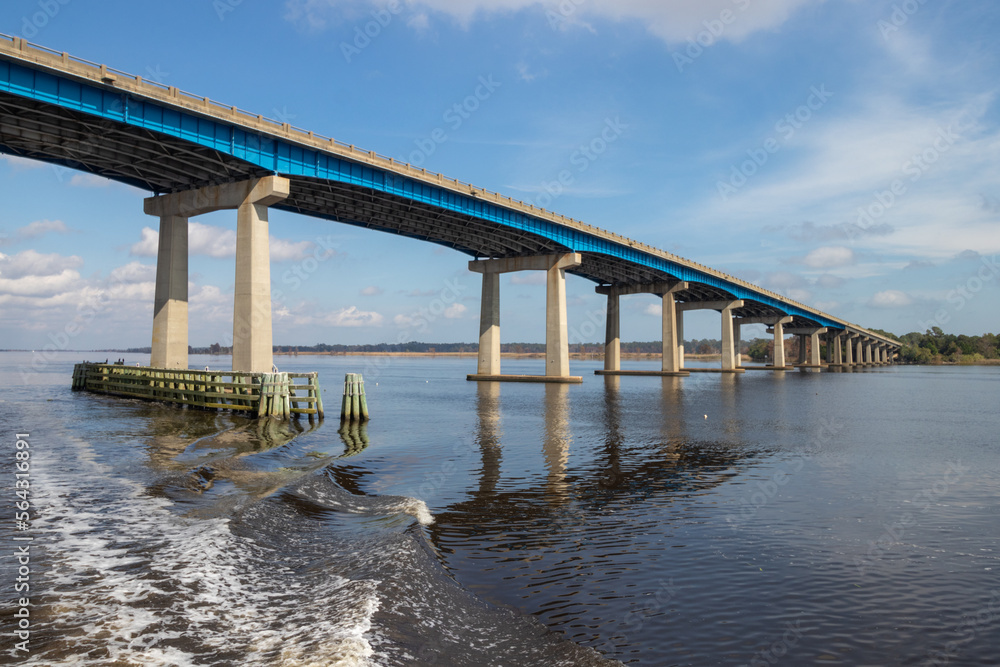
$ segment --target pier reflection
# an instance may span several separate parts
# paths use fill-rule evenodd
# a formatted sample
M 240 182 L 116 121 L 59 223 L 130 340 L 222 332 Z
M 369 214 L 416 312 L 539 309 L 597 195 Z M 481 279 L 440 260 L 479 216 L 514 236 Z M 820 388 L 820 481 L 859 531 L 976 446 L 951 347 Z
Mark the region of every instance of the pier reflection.
M 484 498 L 491 496 L 496 492 L 496 487 L 499 480 L 502 460 L 500 394 L 501 382 L 479 382 L 477 388 L 477 435 L 476 440 L 481 453 L 482 466 L 480 470 L 480 482 L 478 496 Z
M 568 487 L 567 480 L 567 468 L 572 437 L 569 425 L 569 385 L 558 383 L 546 385 L 544 398 L 545 434 L 543 448 L 548 474 L 546 485 L 546 498 L 550 503 L 559 504 L 566 500 Z
M 630 437 L 630 417 L 635 417 L 634 394 L 624 396 L 620 376 L 603 376 L 604 394 L 599 410 L 580 414 L 572 421 L 573 388 L 563 384 L 546 385 L 542 399 L 543 422 L 539 436 L 545 472 L 528 478 L 505 480 L 501 478 L 505 414 L 499 383 L 479 382 L 477 390 L 476 442 L 482 458 L 478 484 L 469 488 L 467 497 L 435 512 L 436 522 L 428 530 L 440 546 L 459 540 L 470 540 L 482 550 L 507 552 L 556 544 L 583 529 L 609 505 L 655 499 L 656 504 L 671 503 L 727 482 L 727 471 L 746 456 L 740 442 L 735 410 L 739 385 L 731 381 L 722 391 L 729 395 L 715 406 L 716 417 L 727 421 L 727 442 L 693 442 L 685 409 L 685 391 L 683 378 L 661 377 L 658 396 L 647 404 L 659 410 L 659 436 L 650 441 L 647 432 Z M 522 440 L 525 436 L 519 424 L 510 421 L 506 430 L 516 428 Z M 531 534 L 533 545 L 521 544 L 519 535 Z M 524 405 L 514 401 L 512 411 Z

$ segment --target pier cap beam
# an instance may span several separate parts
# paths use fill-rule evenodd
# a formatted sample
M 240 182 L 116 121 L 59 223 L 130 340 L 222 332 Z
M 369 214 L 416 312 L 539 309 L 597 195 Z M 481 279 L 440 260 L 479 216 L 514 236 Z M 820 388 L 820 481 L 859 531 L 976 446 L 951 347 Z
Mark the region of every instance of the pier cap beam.
M 220 210 L 237 209 L 248 200 L 259 206 L 270 206 L 288 197 L 290 193 L 290 179 L 278 176 L 265 177 L 230 183 L 207 186 L 197 189 L 150 197 L 144 200 L 144 213 L 161 217 L 170 216 L 192 217 Z
M 645 294 L 664 295 L 686 290 L 689 288 L 689 283 L 681 281 L 679 282 L 659 282 L 646 284 L 642 284 L 618 286 L 597 286 L 595 289 L 596 293 L 603 295 L 609 295 L 614 294 L 621 296 L 639 294 Z
M 474 260 L 469 262 L 469 270 L 475 273 L 503 273 L 532 270 L 548 271 L 552 269 L 559 269 L 563 270 L 579 266 L 582 262 L 582 257 L 580 253 L 559 254 L 524 257 L 517 257 L 483 260 Z
M 730 301 L 715 301 L 693 302 L 683 302 L 676 305 L 677 312 L 683 312 L 695 310 L 714 310 L 720 312 L 727 310 L 735 310 L 744 306 L 744 300 L 734 300 Z

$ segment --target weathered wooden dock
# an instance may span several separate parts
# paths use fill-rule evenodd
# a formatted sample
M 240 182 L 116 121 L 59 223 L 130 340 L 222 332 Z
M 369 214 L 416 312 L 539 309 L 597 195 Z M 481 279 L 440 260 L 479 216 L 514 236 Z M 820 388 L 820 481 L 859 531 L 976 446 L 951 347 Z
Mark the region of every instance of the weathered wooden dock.
M 287 418 L 293 415 L 305 415 L 322 419 L 324 415 L 322 399 L 317 373 L 254 373 L 216 370 L 168 369 L 87 362 L 75 365 L 72 383 L 72 390 L 182 405 L 205 410 L 227 410 L 244 413 L 252 417 L 276 417 Z

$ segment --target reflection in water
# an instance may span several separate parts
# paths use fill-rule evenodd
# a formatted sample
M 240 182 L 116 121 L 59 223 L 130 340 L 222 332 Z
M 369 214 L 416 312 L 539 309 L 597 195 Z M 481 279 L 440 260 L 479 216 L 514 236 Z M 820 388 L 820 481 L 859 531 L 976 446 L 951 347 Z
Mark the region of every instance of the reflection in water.
M 661 433 L 664 451 L 669 452 L 685 440 L 686 424 L 684 409 L 684 378 L 666 376 L 661 378 L 661 398 L 660 402 L 661 424 Z
M 501 382 L 479 382 L 477 388 L 477 435 L 476 439 L 481 451 L 482 469 L 480 473 L 480 481 L 479 496 L 484 498 L 494 495 L 499 479 L 502 459 L 500 393 Z
M 354 421 L 342 423 L 339 432 L 340 436 L 345 448 L 344 454 L 339 458 L 343 458 L 355 455 L 365 450 L 370 445 L 370 439 L 367 430 L 367 423 Z
M 615 488 L 622 482 L 621 465 L 621 448 L 624 442 L 624 437 L 621 426 L 620 386 L 621 376 L 604 376 L 605 384 L 605 407 L 604 414 L 605 444 L 606 468 L 601 478 L 601 485 L 608 488 Z
M 569 457 L 569 449 L 572 438 L 569 426 L 569 384 L 554 383 L 545 385 L 544 409 L 545 422 L 544 456 L 548 470 L 547 497 L 550 502 L 559 504 L 565 501 L 567 496 L 566 469 Z

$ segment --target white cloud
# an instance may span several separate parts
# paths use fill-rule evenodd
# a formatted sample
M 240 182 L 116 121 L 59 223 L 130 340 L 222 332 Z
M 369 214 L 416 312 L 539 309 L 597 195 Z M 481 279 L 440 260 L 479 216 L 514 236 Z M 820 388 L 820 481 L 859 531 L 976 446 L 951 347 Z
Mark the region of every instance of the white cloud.
M 662 317 L 662 304 L 657 304 L 648 304 L 645 308 L 643 312 L 647 315 L 658 317 Z
M 898 290 L 886 290 L 875 294 L 870 300 L 868 305 L 878 308 L 899 308 L 908 306 L 913 304 L 913 300 L 910 296 L 903 292 Z
M 76 173 L 71 178 L 69 182 L 70 186 L 87 187 L 107 187 L 112 183 L 109 179 L 90 173 Z
M 383 289 L 377 286 L 369 286 L 364 288 L 360 291 L 360 295 L 365 296 L 378 296 L 384 293 Z
M 320 323 L 336 327 L 349 327 L 380 326 L 384 319 L 382 315 L 376 312 L 366 311 L 362 311 L 355 306 L 351 306 L 328 314 L 318 320 Z
M 208 225 L 194 221 L 189 221 L 188 234 L 189 255 L 201 255 L 216 258 L 233 258 L 236 254 L 236 231 L 212 225 Z M 269 236 L 270 259 L 275 262 L 286 261 L 296 261 L 302 259 L 311 253 L 314 243 L 307 241 L 292 241 Z M 158 252 L 158 231 L 150 227 L 144 227 L 141 232 L 141 240 L 130 246 L 129 254 L 138 257 L 156 257 Z
M 467 309 L 465 305 L 458 303 L 453 303 L 445 310 L 443 314 L 446 319 L 460 319 L 466 313 Z
M 83 265 L 83 259 L 78 256 L 64 256 L 56 253 L 48 254 L 42 254 L 30 249 L 11 255 L 0 254 L 0 277 L 7 279 L 15 279 L 25 277 L 35 277 L 61 275 L 68 270 L 77 269 Z
M 818 269 L 827 269 L 840 267 L 849 265 L 855 263 L 855 256 L 853 250 L 849 248 L 840 246 L 820 247 L 806 255 L 801 261 L 807 266 Z
M 429 12 L 449 16 L 465 27 L 481 16 L 532 9 L 537 11 L 539 21 L 561 28 L 572 23 L 593 31 L 593 25 L 582 22 L 581 17 L 601 18 L 617 21 L 636 21 L 645 26 L 649 32 L 671 44 L 680 44 L 706 30 L 706 23 L 721 25 L 717 32 L 719 40 L 738 41 L 757 31 L 774 29 L 784 23 L 796 9 L 820 0 L 757 0 L 745 3 L 735 3 L 731 0 L 594 0 L 571 2 L 567 0 L 409 0 L 406 7 L 415 14 L 407 21 L 416 30 L 426 30 L 430 22 Z M 355 21 L 372 20 L 371 15 L 358 10 L 359 7 L 375 8 L 385 6 L 384 0 L 349 2 L 342 0 L 287 0 L 285 19 L 315 30 L 327 27 L 329 18 L 348 15 Z M 733 15 L 724 25 L 719 18 L 727 11 Z

